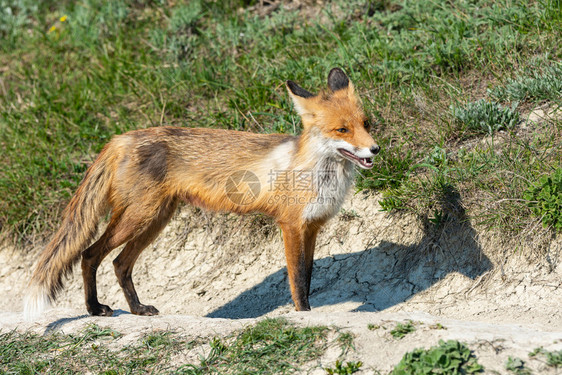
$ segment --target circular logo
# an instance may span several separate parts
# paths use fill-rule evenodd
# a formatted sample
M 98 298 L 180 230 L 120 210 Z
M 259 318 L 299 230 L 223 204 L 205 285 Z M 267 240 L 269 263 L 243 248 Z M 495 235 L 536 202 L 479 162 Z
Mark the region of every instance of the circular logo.
M 227 179 L 225 186 L 225 191 L 228 198 L 234 203 L 238 205 L 247 205 L 253 203 L 258 197 L 261 190 L 261 185 L 257 176 L 249 170 L 241 170 L 233 173 Z

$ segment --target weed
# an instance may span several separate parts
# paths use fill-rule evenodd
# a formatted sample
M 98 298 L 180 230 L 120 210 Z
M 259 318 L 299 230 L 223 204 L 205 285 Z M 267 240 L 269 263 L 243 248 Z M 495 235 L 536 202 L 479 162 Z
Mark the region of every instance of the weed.
M 390 331 L 390 333 L 394 338 L 401 339 L 407 335 L 408 334 L 415 331 L 416 330 L 414 326 L 412 321 L 408 321 L 408 322 L 404 324 L 398 322 L 394 329 Z
M 383 192 L 383 199 L 378 202 L 381 207 L 381 211 L 391 212 L 392 211 L 399 210 L 405 208 L 403 200 L 401 198 L 400 194 L 394 196 L 394 192 L 400 192 L 396 190 L 391 190 Z
M 529 72 L 523 74 L 513 79 L 509 79 L 502 85 L 489 90 L 489 95 L 500 101 L 536 101 L 549 100 L 558 101 L 562 92 L 562 65 L 553 65 L 542 68 L 531 67 Z
M 350 210 L 344 209 L 342 208 L 340 212 L 340 219 L 344 221 L 350 221 L 354 219 L 360 218 L 360 216 L 355 210 L 351 209 Z
M 398 365 L 392 370 L 391 375 L 402 375 L 443 374 L 450 375 L 462 373 L 463 374 L 472 374 L 484 371 L 483 367 L 478 363 L 476 358 L 466 346 L 460 342 L 451 340 L 446 342 L 440 340 L 439 345 L 428 349 L 415 349 L 414 351 L 406 353 Z
M 429 223 L 430 222 L 438 228 L 441 228 L 445 222 L 447 218 L 447 216 L 442 209 L 434 209 L 433 212 L 433 216 L 429 218 L 428 217 Z
M 166 331 L 159 332 L 150 334 L 144 338 L 143 342 L 146 347 L 150 349 L 155 348 L 162 346 L 170 346 L 173 340 L 171 336 L 172 332 Z
M 519 113 L 515 110 L 517 103 L 510 108 L 505 108 L 494 102 L 490 102 L 483 99 L 475 102 L 472 102 L 460 107 L 452 106 L 451 111 L 452 115 L 459 124 L 466 130 L 474 133 L 491 134 L 499 130 L 506 129 L 511 129 L 519 123 Z
M 348 332 L 344 332 L 339 334 L 336 340 L 338 343 L 342 351 L 342 355 L 346 354 L 349 350 L 353 349 L 354 350 L 355 349 L 353 343 L 354 336 L 352 333 Z
M 510 356 L 509 356 L 505 366 L 506 366 L 506 370 L 507 370 L 517 375 L 531 375 L 531 371 L 526 367 L 524 361 L 518 358 L 514 358 Z
M 349 375 L 354 373 L 358 371 L 363 364 L 361 361 L 355 362 L 348 362 L 344 363 L 337 360 L 334 368 L 325 368 L 326 373 L 330 375 Z
M 437 324 L 430 325 L 429 328 L 431 329 L 442 330 L 446 330 L 447 328 L 440 323 L 435 323 Z
M 541 218 L 541 221 L 545 227 L 551 226 L 558 231 L 562 231 L 562 168 L 558 168 L 550 175 L 541 177 L 537 185 L 530 186 L 525 193 L 524 196 L 535 215 Z
M 529 354 L 530 357 L 534 357 L 540 354 L 546 357 L 547 363 L 547 365 L 556 368 L 562 367 L 562 350 L 556 351 L 548 351 L 541 347 L 542 348 L 537 348 L 531 352 Z

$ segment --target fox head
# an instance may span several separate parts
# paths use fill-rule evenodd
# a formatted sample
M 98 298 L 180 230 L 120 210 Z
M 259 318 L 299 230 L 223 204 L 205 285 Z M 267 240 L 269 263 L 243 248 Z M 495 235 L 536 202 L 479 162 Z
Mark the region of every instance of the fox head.
M 336 156 L 350 161 L 362 168 L 369 169 L 373 167 L 372 158 L 379 152 L 380 148 L 375 142 L 369 133 L 370 129 L 370 123 L 364 112 L 360 101 L 357 97 L 353 85 L 345 73 L 339 68 L 333 68 L 328 75 L 328 91 L 315 95 L 304 89 L 292 81 L 286 81 L 287 88 L 296 110 L 301 117 L 304 129 L 304 135 L 311 137 L 319 137 L 322 141 L 323 152 L 328 152 Z

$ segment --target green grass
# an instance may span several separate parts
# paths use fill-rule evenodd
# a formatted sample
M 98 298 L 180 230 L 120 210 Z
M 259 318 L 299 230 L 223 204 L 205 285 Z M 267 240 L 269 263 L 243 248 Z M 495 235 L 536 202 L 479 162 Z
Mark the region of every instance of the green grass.
M 177 373 L 186 374 L 207 374 L 211 373 L 226 374 L 258 373 L 263 374 L 282 374 L 295 372 L 300 365 L 318 358 L 323 354 L 327 346 L 326 335 L 329 329 L 325 327 L 313 327 L 299 328 L 291 325 L 282 319 L 265 319 L 254 326 L 248 328 L 231 340 L 214 339 L 211 343 L 211 353 L 200 361 L 199 365 L 185 365 L 177 369 Z
M 316 359 L 323 354 L 327 347 L 328 327 L 296 327 L 281 319 L 267 319 L 227 337 L 212 339 L 208 344 L 210 349 L 194 363 L 185 363 L 191 349 L 205 347 L 205 342 L 201 339 L 189 339 L 168 331 L 153 332 L 130 344 L 119 343 L 121 336 L 118 332 L 93 325 L 78 334 L 67 335 L 58 333 L 42 336 L 30 333 L 20 333 L 14 332 L 0 333 L 0 373 L 42 373 L 57 374 L 72 373 L 125 374 L 163 373 L 172 374 L 240 374 L 244 373 L 277 374 L 294 373 L 305 363 Z
M 0 333 L 0 371 L 4 373 L 59 373 L 78 373 L 87 371 L 110 374 L 125 373 L 144 373 L 148 371 L 160 371 L 166 369 L 172 353 L 192 347 L 193 343 L 166 339 L 170 334 L 165 332 L 149 335 L 133 345 L 124 347 L 120 349 L 110 349 L 110 345 L 122 335 L 112 329 L 103 329 L 95 325 L 91 325 L 83 331 L 78 334 L 65 335 L 56 333 L 42 336 L 31 333 L 18 333 L 13 331 L 8 333 Z
M 383 148 L 374 168 L 359 175 L 357 189 L 383 191 L 383 210 L 405 210 L 421 215 L 439 211 L 447 218 L 447 208 L 436 205 L 450 190 L 458 191 L 469 214 L 484 226 L 506 229 L 504 233 L 517 233 L 537 219 L 522 197 L 527 188 L 560 163 L 561 119 L 539 126 L 532 132 L 520 133 L 516 113 L 492 103 L 488 109 L 484 101 L 526 102 L 517 109 L 521 119 L 531 103 L 559 105 L 561 19 L 558 1 L 394 1 L 372 2 L 336 0 L 311 18 L 306 7 L 297 12 L 280 8 L 263 17 L 253 11 L 238 11 L 258 2 L 235 0 L 220 2 L 201 0 L 169 4 L 163 1 L 105 2 L 100 0 L 62 1 L 0 0 L 0 181 L 0 233 L 17 241 L 48 237 L 56 226 L 61 213 L 88 166 L 111 136 L 134 129 L 163 125 L 214 127 L 262 132 L 299 133 L 300 128 L 282 83 L 289 78 L 314 91 L 325 86 L 326 73 L 334 66 L 343 66 L 353 80 L 375 125 L 373 134 Z M 474 146 L 476 139 L 500 128 L 507 130 L 501 145 Z M 446 152 L 448 163 L 429 166 L 426 160 L 437 146 Z M 480 103 L 474 113 L 460 103 Z
M 545 227 L 551 227 L 558 231 L 562 231 L 562 168 L 558 168 L 550 175 L 541 177 L 537 184 L 529 187 L 524 196 L 535 215 L 538 216 Z

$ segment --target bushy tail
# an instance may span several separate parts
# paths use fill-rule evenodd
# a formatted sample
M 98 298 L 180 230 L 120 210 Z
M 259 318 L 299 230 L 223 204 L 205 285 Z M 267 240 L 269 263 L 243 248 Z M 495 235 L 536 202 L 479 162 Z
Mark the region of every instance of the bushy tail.
M 108 147 L 106 147 L 90 167 L 75 194 L 64 211 L 61 226 L 41 254 L 37 263 L 24 298 L 24 319 L 33 320 L 55 300 L 57 294 L 63 287 L 63 276 L 69 275 L 81 254 L 94 238 L 100 218 L 107 210 L 107 204 L 112 174 Z

